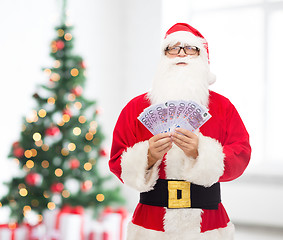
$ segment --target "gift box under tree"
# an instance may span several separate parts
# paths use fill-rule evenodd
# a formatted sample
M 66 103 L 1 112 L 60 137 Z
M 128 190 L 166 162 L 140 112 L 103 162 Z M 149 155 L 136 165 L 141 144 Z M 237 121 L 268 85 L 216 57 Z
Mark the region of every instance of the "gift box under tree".
M 130 220 L 130 218 L 128 212 L 123 208 L 113 209 L 110 207 L 108 207 L 104 209 L 104 210 L 98 219 L 98 220 L 93 222 L 91 232 L 90 232 L 88 240 L 125 240 L 126 238 L 126 229 L 127 225 Z

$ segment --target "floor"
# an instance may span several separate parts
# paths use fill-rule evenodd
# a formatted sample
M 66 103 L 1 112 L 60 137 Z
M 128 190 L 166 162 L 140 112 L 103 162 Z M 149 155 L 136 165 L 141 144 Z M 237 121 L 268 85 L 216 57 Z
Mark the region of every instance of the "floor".
M 283 240 L 283 229 L 276 228 L 272 228 L 258 227 L 248 226 L 236 225 L 236 231 L 235 240 Z

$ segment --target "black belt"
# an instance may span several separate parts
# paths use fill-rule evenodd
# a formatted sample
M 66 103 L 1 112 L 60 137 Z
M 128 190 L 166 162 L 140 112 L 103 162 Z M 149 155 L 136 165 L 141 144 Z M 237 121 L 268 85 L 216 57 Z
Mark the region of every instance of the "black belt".
M 221 201 L 220 187 L 220 183 L 216 183 L 209 187 L 205 187 L 181 180 L 176 180 L 158 179 L 156 184 L 153 190 L 146 192 L 140 193 L 140 203 L 150 205 L 171 208 L 189 208 L 212 209 L 218 209 L 218 205 Z

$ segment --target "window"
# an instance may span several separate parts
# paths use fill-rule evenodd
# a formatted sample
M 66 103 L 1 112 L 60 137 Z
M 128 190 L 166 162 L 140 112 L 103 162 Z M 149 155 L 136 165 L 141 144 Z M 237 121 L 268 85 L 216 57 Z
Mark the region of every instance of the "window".
M 216 74 L 217 80 L 211 89 L 229 98 L 239 112 L 250 134 L 252 149 L 252 159 L 248 171 L 258 173 L 282 173 L 283 163 L 283 143 L 281 139 L 283 135 L 283 127 L 281 123 L 283 113 L 281 105 L 283 101 L 283 44 L 283 30 L 282 26 L 283 18 L 283 0 L 233 0 L 229 1 L 221 0 L 192 0 L 188 1 L 184 0 L 174 1 L 174 2 L 166 0 L 163 4 L 163 33 L 172 25 L 177 22 L 187 22 L 198 29 L 208 41 L 211 64 L 211 71 Z
M 266 124 L 265 128 L 266 134 L 266 148 L 267 158 L 269 157 L 273 164 L 280 165 L 283 161 L 283 150 L 282 143 L 283 127 L 281 123 L 283 119 L 283 113 L 282 108 L 283 100 L 283 96 L 282 92 L 283 88 L 283 45 L 282 47 L 283 39 L 283 30 L 282 26 L 283 18 L 283 3 L 280 9 L 273 8 L 268 16 L 267 35 L 267 68 L 266 101 L 266 107 L 265 111 L 266 117 Z

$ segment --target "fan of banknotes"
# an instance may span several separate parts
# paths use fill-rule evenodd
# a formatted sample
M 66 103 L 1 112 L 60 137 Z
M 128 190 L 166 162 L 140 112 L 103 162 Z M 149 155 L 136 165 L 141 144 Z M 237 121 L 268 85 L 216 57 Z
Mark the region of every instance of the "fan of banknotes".
M 165 103 L 160 104 L 152 105 L 147 108 L 139 115 L 138 120 L 154 135 L 159 134 L 157 133 L 172 132 L 176 128 L 180 127 L 191 131 L 192 132 L 196 131 L 200 127 L 211 118 L 207 108 L 193 101 L 169 101 Z

